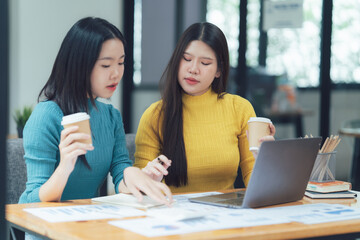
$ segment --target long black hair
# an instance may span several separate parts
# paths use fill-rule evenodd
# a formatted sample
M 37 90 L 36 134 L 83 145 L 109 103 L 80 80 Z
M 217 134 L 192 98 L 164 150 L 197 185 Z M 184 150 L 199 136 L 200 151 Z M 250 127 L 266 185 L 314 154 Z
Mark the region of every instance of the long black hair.
M 188 181 L 187 176 L 187 161 L 183 136 L 182 99 L 182 95 L 183 91 L 178 81 L 178 77 L 179 65 L 185 51 L 189 44 L 195 40 L 199 40 L 207 44 L 215 53 L 220 74 L 219 78 L 215 78 L 211 85 L 212 90 L 218 94 L 218 98 L 221 98 L 226 88 L 229 71 L 229 55 L 227 41 L 222 31 L 216 25 L 205 22 L 203 23 L 196 23 L 187 28 L 180 38 L 165 70 L 163 74 L 160 82 L 162 90 L 162 107 L 160 113 L 163 120 L 161 128 L 163 137 L 162 148 L 162 153 L 172 160 L 172 166 L 168 169 L 169 173 L 165 178 L 166 184 L 178 187 L 180 186 L 187 185 Z
M 88 98 L 90 98 L 92 105 L 96 107 L 91 88 L 91 83 L 90 79 L 92 71 L 101 51 L 102 45 L 106 40 L 118 38 L 125 46 L 125 40 L 121 32 L 114 25 L 103 19 L 91 17 L 87 17 L 80 20 L 73 25 L 66 35 L 62 43 L 54 64 L 50 77 L 38 96 L 38 102 L 43 95 L 46 100 L 51 100 L 56 102 L 62 110 L 64 115 L 75 113 L 80 111 L 84 111 L 88 112 Z

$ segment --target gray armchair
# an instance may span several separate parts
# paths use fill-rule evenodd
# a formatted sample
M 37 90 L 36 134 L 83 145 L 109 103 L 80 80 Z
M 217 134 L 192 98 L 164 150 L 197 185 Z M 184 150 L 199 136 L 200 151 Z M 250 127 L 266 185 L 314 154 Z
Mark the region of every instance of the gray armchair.
M 133 161 L 134 164 L 135 157 L 134 159 L 135 147 L 135 140 L 136 134 L 132 133 L 128 133 L 127 135 L 126 133 L 126 146 L 128 150 L 129 154 L 129 158 Z
M 18 138 L 16 139 L 7 139 L 7 145 L 6 149 L 7 153 L 7 172 L 6 170 L 7 178 L 6 204 L 18 203 L 20 195 L 24 192 L 26 184 L 27 178 L 27 174 L 26 165 L 24 159 L 23 138 Z

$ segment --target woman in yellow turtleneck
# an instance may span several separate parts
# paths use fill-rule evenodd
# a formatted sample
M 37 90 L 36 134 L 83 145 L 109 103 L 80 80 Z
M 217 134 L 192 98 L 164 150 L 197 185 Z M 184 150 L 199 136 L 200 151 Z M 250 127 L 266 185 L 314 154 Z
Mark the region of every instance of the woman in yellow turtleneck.
M 252 105 L 245 99 L 239 96 L 225 93 L 226 86 L 229 70 L 229 57 L 226 39 L 221 30 L 211 23 L 196 23 L 189 27 L 182 35 L 161 79 L 163 88 L 162 99 L 149 107 L 142 116 L 138 129 L 136 139 L 135 166 L 140 167 L 154 179 L 160 181 L 164 178 L 166 184 L 175 192 L 208 191 L 232 188 L 240 165 L 245 186 L 248 182 L 254 165 L 254 155 L 250 152 L 246 134 L 248 119 L 255 116 Z M 275 127 L 270 125 L 271 136 L 264 137 L 261 141 L 274 139 Z

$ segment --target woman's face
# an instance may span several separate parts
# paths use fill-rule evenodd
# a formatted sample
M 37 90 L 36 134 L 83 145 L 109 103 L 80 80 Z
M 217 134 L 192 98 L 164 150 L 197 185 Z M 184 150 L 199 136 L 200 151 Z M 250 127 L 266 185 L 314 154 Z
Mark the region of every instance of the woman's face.
M 93 97 L 110 98 L 113 94 L 124 73 L 124 65 L 125 55 L 123 43 L 118 39 L 109 39 L 103 43 L 99 56 L 95 64 L 91 74 L 91 85 Z
M 182 88 L 187 94 L 196 96 L 204 94 L 210 87 L 214 79 L 220 77 L 220 71 L 218 70 L 218 66 L 216 56 L 214 51 L 205 43 L 199 40 L 191 41 L 187 47 L 180 62 L 178 75 L 178 79 L 179 83 Z

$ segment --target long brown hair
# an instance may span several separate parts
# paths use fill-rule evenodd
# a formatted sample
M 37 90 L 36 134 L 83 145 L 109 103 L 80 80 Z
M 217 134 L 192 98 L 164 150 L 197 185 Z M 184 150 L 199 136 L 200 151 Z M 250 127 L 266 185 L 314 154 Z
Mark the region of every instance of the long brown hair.
M 178 81 L 179 64 L 188 45 L 195 40 L 199 40 L 207 44 L 215 53 L 220 74 L 220 78 L 215 78 L 211 85 L 212 90 L 218 94 L 218 98 L 221 98 L 226 88 L 229 71 L 229 55 L 227 41 L 222 31 L 216 25 L 205 22 L 203 23 L 196 23 L 187 28 L 180 38 L 160 81 L 162 92 L 162 107 L 160 113 L 163 120 L 161 128 L 163 138 L 162 147 L 163 145 L 162 153 L 172 160 L 172 165 L 168 170 L 169 174 L 165 178 L 166 185 L 171 185 L 177 187 L 187 185 L 188 181 L 187 174 L 187 161 L 183 133 L 183 122 L 182 95 L 183 91 Z

